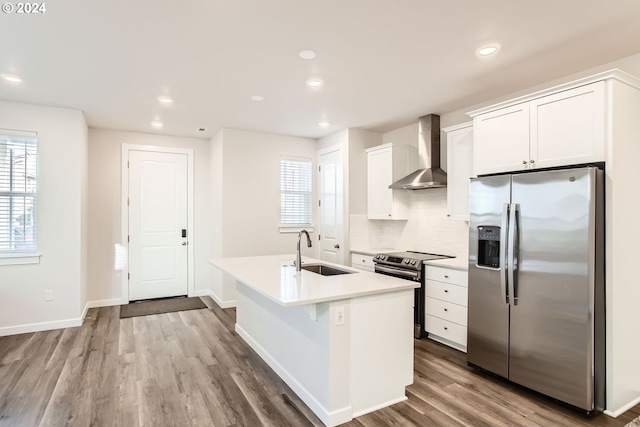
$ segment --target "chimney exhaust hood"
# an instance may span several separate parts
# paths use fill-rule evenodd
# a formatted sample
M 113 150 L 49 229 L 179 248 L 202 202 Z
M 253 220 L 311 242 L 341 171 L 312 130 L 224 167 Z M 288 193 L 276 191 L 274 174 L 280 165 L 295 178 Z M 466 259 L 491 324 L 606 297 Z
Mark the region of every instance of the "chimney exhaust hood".
M 447 179 L 446 172 L 440 168 L 440 116 L 432 114 L 419 117 L 418 126 L 418 153 L 419 157 L 418 162 L 419 169 L 389 186 L 392 189 L 403 189 L 412 190 L 447 187 Z

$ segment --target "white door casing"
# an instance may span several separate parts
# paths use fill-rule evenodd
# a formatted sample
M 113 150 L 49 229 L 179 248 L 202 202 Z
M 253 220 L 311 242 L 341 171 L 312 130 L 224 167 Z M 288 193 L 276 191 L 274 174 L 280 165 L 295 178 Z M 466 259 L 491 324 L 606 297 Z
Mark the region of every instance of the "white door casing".
M 128 248 L 128 263 L 123 272 L 123 303 L 135 300 L 183 295 L 190 295 L 194 292 L 193 269 L 193 239 L 191 233 L 193 229 L 193 163 L 192 150 L 128 145 L 123 145 L 122 157 L 123 161 L 122 197 L 123 201 L 123 241 Z M 186 232 L 184 239 L 182 230 Z
M 320 259 L 331 262 L 345 264 L 345 249 L 344 204 L 343 166 L 342 151 L 338 146 L 319 153 L 319 171 L 318 175 L 319 195 L 319 251 Z

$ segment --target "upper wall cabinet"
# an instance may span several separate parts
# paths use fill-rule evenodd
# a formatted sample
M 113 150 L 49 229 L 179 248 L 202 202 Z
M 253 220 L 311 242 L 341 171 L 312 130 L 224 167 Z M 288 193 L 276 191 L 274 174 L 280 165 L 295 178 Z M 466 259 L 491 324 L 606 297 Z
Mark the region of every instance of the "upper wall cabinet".
M 604 81 L 597 81 L 572 88 L 561 88 L 556 92 L 538 96 L 532 95 L 524 102 L 516 100 L 509 105 L 505 103 L 469 113 L 474 119 L 474 172 L 478 175 L 605 161 L 605 125 L 606 113 Z
M 415 148 L 408 146 L 387 143 L 367 150 L 367 175 L 368 179 L 367 194 L 368 219 L 383 219 L 404 220 L 408 219 L 409 190 L 388 189 L 392 183 L 406 176 L 417 168 L 417 154 Z
M 469 221 L 469 187 L 470 179 L 473 175 L 473 122 L 468 122 L 464 124 L 443 128 L 447 135 L 447 214 L 449 220 Z

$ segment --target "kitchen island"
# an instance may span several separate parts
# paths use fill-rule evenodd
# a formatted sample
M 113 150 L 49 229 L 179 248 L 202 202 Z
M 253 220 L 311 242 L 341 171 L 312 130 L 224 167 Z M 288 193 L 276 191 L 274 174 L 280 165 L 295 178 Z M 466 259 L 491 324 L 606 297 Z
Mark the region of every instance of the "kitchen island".
M 296 393 L 326 425 L 333 426 L 346 422 L 356 417 L 406 399 L 405 387 L 413 382 L 413 319 L 414 289 L 420 284 L 308 258 L 303 258 L 303 266 L 318 263 L 327 264 L 352 273 L 326 276 L 304 270 L 297 272 L 292 263 L 294 255 L 268 256 L 213 259 L 209 262 L 237 279 L 236 331 Z

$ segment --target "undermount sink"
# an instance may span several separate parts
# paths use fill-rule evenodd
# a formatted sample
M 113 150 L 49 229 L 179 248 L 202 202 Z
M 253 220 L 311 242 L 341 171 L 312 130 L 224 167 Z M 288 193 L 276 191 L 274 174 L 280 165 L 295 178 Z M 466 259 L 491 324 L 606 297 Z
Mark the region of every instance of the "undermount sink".
M 344 270 L 331 266 L 324 264 L 308 264 L 306 265 L 302 264 L 301 269 L 309 271 L 324 276 L 328 276 L 346 274 L 351 274 L 355 272 Z

